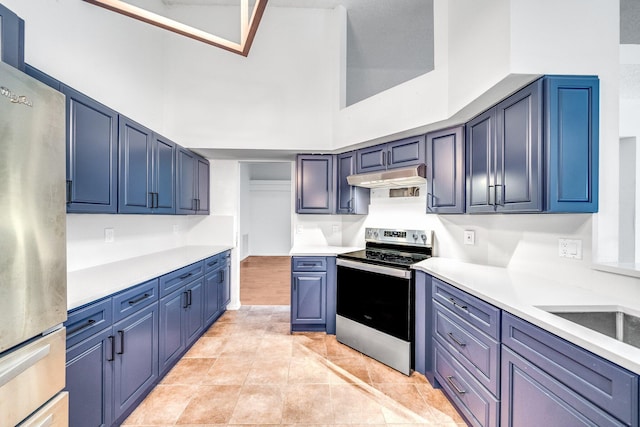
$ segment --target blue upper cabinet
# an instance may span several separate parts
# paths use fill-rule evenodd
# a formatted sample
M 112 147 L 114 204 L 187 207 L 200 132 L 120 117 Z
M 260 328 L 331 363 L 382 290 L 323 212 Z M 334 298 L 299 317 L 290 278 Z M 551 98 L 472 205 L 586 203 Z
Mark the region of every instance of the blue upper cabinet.
M 335 176 L 333 166 L 334 155 L 297 155 L 296 198 L 296 213 L 329 214 L 334 213 L 335 197 L 334 199 Z
M 173 176 L 175 169 L 175 144 L 128 118 L 120 115 L 119 126 L 119 181 L 118 212 L 123 213 L 157 213 L 170 214 L 175 212 L 175 186 Z
M 470 213 L 495 212 L 530 212 L 541 211 L 543 207 L 541 195 L 542 185 L 541 124 L 542 110 L 542 81 L 539 80 L 506 99 L 496 106 L 473 119 L 466 125 L 466 146 L 467 176 L 466 187 L 467 193 L 466 210 Z
M 62 91 L 62 83 L 56 79 L 36 68 L 28 64 L 25 64 L 25 73 L 30 76 L 58 91 Z
M 10 65 L 23 71 L 25 70 L 24 55 L 24 21 L 0 3 L 0 60 Z
M 465 213 L 465 162 L 464 127 L 453 128 L 426 134 L 427 195 L 427 213 Z
M 176 152 L 176 213 L 181 214 L 202 214 L 206 215 L 210 213 L 209 198 L 209 162 L 205 159 L 190 151 L 181 147 L 177 147 Z
M 356 173 L 356 164 L 357 156 L 355 151 L 345 153 L 341 154 L 336 157 L 337 167 L 337 197 L 336 214 L 367 214 L 370 200 L 370 190 L 366 188 L 360 187 L 350 186 L 347 181 L 347 176 L 351 175 Z
M 117 156 L 118 116 L 116 112 L 77 91 L 63 85 L 61 90 L 66 96 L 67 162 L 67 213 L 117 213 Z
M 599 105 L 599 81 L 597 77 L 574 77 L 550 76 L 545 79 L 544 86 L 546 97 L 545 107 L 546 133 L 545 137 L 549 170 L 549 177 L 546 188 L 546 198 L 547 210 L 554 212 L 598 212 L 598 206 Z
M 502 212 L 597 212 L 598 149 L 598 79 L 593 77 L 548 76 L 531 84 L 470 121 L 466 126 L 466 212 L 471 213 Z
M 418 136 L 404 139 L 384 144 L 357 150 L 357 173 L 363 173 L 403 167 L 412 166 L 425 162 L 425 138 L 423 134 Z

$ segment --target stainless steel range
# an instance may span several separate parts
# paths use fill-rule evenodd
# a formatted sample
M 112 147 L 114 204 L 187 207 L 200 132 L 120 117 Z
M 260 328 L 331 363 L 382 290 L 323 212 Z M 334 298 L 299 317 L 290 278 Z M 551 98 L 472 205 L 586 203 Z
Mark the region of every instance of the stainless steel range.
M 413 350 L 415 291 L 414 275 L 411 265 L 431 257 L 433 249 L 433 235 L 432 231 L 365 228 L 366 249 L 337 255 L 337 303 L 336 334 L 338 341 L 355 349 L 409 376 L 413 363 Z

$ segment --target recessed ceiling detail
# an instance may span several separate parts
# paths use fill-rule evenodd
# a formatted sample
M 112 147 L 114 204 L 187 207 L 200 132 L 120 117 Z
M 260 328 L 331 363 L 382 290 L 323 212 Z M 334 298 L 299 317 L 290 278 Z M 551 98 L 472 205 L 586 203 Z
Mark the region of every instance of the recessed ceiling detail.
M 268 0 L 256 0 L 251 12 L 250 10 L 249 0 L 237 0 L 240 4 L 240 42 L 234 42 L 188 25 L 126 2 L 122 0 L 84 0 L 84 1 L 153 25 L 176 33 L 226 50 L 246 57 L 250 49 Z

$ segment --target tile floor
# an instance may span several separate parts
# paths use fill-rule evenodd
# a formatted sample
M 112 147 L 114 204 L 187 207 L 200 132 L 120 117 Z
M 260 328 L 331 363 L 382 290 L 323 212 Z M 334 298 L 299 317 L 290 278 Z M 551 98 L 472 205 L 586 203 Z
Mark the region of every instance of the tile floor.
M 337 342 L 335 336 L 322 333 L 289 333 L 289 306 L 245 306 L 240 310 L 227 312 L 203 335 L 122 425 L 131 427 L 200 426 L 209 427 L 221 425 L 276 425 L 335 426 L 343 425 L 392 426 L 422 426 L 457 427 L 466 425 L 441 392 L 432 388 L 423 376 L 415 372 L 410 378 Z

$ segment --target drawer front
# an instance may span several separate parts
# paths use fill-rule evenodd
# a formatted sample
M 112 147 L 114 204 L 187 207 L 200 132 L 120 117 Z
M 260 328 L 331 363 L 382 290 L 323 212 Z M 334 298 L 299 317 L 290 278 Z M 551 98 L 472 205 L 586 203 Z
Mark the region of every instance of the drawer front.
M 65 324 L 67 330 L 66 337 L 67 348 L 72 346 L 100 331 L 112 325 L 113 321 L 112 298 L 106 298 L 106 299 L 93 303 L 85 307 L 73 311 L 68 314 L 68 318 Z
M 40 338 L 12 352 L 0 359 L 0 426 L 14 426 L 24 419 L 64 388 L 65 384 L 65 329 L 61 328 L 55 332 Z
M 503 329 L 502 340 L 505 345 L 530 362 L 544 369 L 551 377 L 631 426 L 638 424 L 638 381 L 637 376 L 621 367 L 610 362 L 559 337 L 505 312 L 503 316 Z
M 212 256 L 204 260 L 204 264 L 205 272 L 206 273 L 213 271 L 220 267 L 224 262 L 223 254 L 219 254 Z
M 204 261 L 200 261 L 172 272 L 160 277 L 160 296 L 163 297 L 169 294 L 197 278 L 204 273 Z
M 114 323 L 159 300 L 158 293 L 159 287 L 157 278 L 136 286 L 133 288 L 116 295 L 113 297 Z
M 471 424 L 476 427 L 498 427 L 499 402 L 479 383 L 465 369 L 456 359 L 435 341 L 434 346 L 434 356 L 435 376 L 442 386 L 446 393 Z
M 220 255 L 223 260 L 224 264 L 225 262 L 227 266 L 231 264 L 231 251 L 226 251 Z
M 453 312 L 486 334 L 499 341 L 500 331 L 500 309 L 489 304 L 438 279 L 433 278 L 433 298 L 439 302 L 445 307 Z
M 296 272 L 319 271 L 326 271 L 327 265 L 326 257 L 292 257 L 292 271 Z
M 446 309 L 438 302 L 434 302 L 434 331 L 435 339 L 454 355 L 459 362 L 481 383 L 492 393 L 496 396 L 498 395 L 499 375 L 499 366 L 500 360 L 499 356 L 500 348 L 499 343 L 475 328 L 461 318 Z
M 22 423 L 19 427 L 68 427 L 69 423 L 69 401 L 68 392 L 61 392 L 44 406 Z

